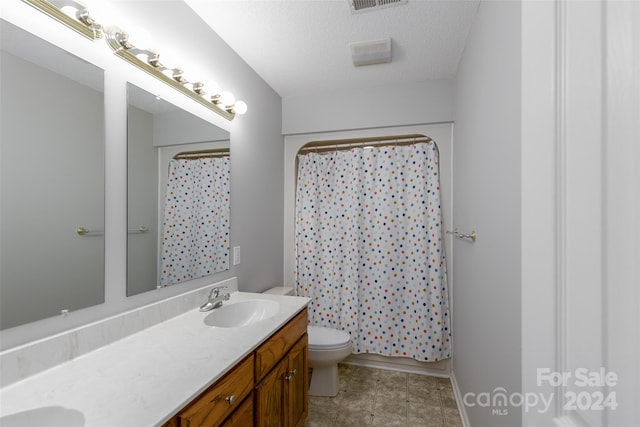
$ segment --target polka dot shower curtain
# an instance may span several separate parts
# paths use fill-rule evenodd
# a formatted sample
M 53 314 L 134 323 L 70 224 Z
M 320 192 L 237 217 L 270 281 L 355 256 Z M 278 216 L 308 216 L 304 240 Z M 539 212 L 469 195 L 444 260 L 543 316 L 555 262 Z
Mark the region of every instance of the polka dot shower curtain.
M 229 201 L 230 193 L 230 157 L 219 157 L 217 158 L 182 159 L 172 159 L 169 165 L 169 174 L 164 209 L 163 237 L 161 253 L 160 286 L 168 286 L 228 269 L 229 250 L 228 227 L 230 215 Z
M 344 330 L 350 333 L 355 353 L 372 353 L 386 356 L 407 357 L 422 361 L 435 361 L 450 357 L 451 350 L 446 269 L 440 203 L 438 155 L 437 146 L 432 142 L 400 146 L 363 147 L 337 151 L 299 154 L 296 193 L 295 245 L 297 290 L 299 295 L 310 297 L 309 316 L 311 324 Z

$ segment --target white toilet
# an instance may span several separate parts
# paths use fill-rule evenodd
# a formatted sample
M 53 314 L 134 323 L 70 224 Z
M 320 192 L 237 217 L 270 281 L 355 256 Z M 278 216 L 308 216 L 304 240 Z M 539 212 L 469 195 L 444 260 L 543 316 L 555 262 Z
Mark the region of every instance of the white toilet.
M 313 368 L 310 387 L 309 394 L 313 396 L 336 396 L 339 390 L 338 363 L 348 357 L 351 353 L 352 349 L 350 335 L 346 332 L 326 327 L 312 326 L 307 327 L 309 346 L 309 366 Z
M 315 326 L 307 326 L 309 351 L 308 353 L 309 365 L 313 369 L 309 391 L 309 395 L 314 396 L 336 396 L 339 390 L 338 363 L 348 357 L 351 353 L 352 349 L 350 335 L 346 332 L 330 328 Z M 294 288 L 281 287 L 277 287 L 268 290 L 264 293 L 286 295 L 294 295 Z

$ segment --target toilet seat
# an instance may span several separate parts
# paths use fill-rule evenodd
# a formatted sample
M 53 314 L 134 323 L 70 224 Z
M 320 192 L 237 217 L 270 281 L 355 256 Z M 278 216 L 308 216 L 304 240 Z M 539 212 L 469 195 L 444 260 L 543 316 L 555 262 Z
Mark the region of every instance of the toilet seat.
M 347 332 L 325 327 L 315 326 L 307 326 L 309 348 L 317 350 L 329 350 L 342 348 L 350 344 L 350 336 Z

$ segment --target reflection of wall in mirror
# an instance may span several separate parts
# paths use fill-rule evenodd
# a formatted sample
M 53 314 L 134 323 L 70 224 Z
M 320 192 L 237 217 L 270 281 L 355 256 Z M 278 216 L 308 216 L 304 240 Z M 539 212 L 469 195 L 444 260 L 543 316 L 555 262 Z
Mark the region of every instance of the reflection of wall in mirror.
M 128 233 L 127 242 L 128 259 L 127 268 L 127 295 L 133 295 L 157 288 L 158 220 L 157 202 L 158 198 L 158 158 L 157 149 L 153 143 L 154 138 L 153 131 L 154 115 L 130 105 L 128 111 L 128 209 L 128 230 L 143 226 L 148 230 L 144 233 Z
M 104 235 L 84 236 L 76 235 L 76 227 L 84 227 L 104 234 L 104 124 L 104 102 L 102 93 L 7 53 L 3 52 L 1 79 L 2 107 L 1 139 L 2 143 L 1 186 L 2 225 L 1 270 L 1 295 L 2 329 L 60 314 L 63 309 L 73 310 L 101 303 L 104 299 Z

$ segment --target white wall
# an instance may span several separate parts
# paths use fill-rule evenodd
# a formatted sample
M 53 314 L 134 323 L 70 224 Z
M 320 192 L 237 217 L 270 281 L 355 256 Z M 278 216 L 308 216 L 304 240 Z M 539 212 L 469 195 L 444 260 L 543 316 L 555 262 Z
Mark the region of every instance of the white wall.
M 196 58 L 203 73 L 216 79 L 222 88 L 229 90 L 249 105 L 248 112 L 231 123 L 115 56 L 103 40 L 90 41 L 19 0 L 7 0 L 0 3 L 3 18 L 104 69 L 105 73 L 106 156 L 105 229 L 105 304 L 71 313 L 66 318 L 56 317 L 1 331 L 1 346 L 5 349 L 176 295 L 231 276 L 237 276 L 240 290 L 259 291 L 282 283 L 283 253 L 282 247 L 283 173 L 281 99 L 260 77 L 181 1 L 136 2 L 122 1 L 114 2 L 114 9 L 124 13 L 149 31 L 162 55 L 162 46 L 178 46 L 180 52 L 188 58 Z M 127 235 L 126 184 L 126 85 L 128 81 L 231 132 L 232 155 L 231 245 L 242 247 L 242 264 L 213 277 L 126 298 L 126 241 Z M 190 31 L 173 31 L 172 21 L 189 22 Z
M 453 371 L 460 394 L 490 392 L 499 387 L 505 388 L 507 393 L 520 392 L 521 353 L 520 210 L 520 4 L 516 2 L 482 2 L 464 52 L 456 80 L 456 118 L 454 130 L 453 224 L 464 232 L 475 230 L 478 236 L 475 244 L 454 240 L 453 254 L 454 260 Z M 476 405 L 465 408 L 468 420 L 473 427 L 517 426 L 521 421 L 519 408 L 507 408 L 508 414 L 492 415 L 491 408 Z M 468 402 L 476 403 L 475 399 L 469 398 Z
M 283 99 L 283 114 L 282 133 L 286 135 L 314 132 L 330 132 L 344 130 L 372 128 L 429 123 L 452 122 L 454 117 L 454 81 L 444 79 L 418 83 L 318 94 L 311 96 L 290 97 Z

